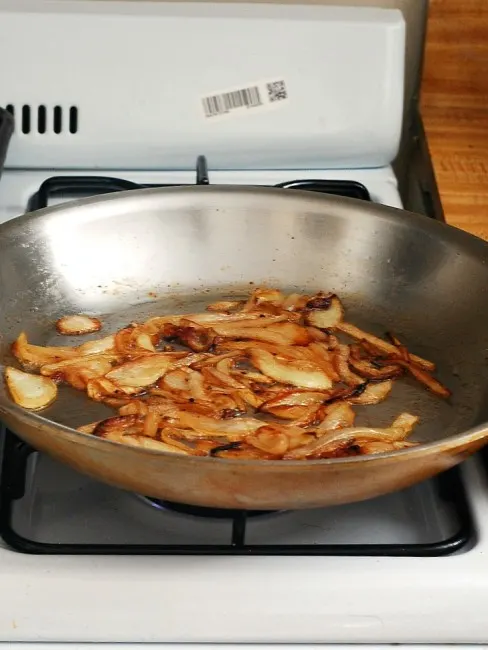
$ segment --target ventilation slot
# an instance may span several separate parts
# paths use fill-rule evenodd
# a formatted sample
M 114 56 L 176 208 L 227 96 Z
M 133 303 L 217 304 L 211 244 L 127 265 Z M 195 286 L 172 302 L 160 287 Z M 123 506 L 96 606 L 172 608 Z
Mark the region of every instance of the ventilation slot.
M 46 106 L 42 105 L 38 107 L 37 126 L 38 133 L 43 134 L 46 132 L 47 124 L 47 117 Z
M 29 105 L 24 105 L 22 108 L 22 112 L 21 125 L 22 133 L 29 134 L 31 130 L 31 110 Z
M 79 123 L 79 114 L 78 107 L 74 106 L 63 108 L 60 104 L 48 109 L 45 105 L 34 106 L 27 104 L 20 106 L 12 104 L 7 104 L 6 109 L 16 120 L 16 130 L 20 130 L 25 135 L 33 133 L 37 133 L 43 135 L 51 133 L 57 134 L 74 134 L 78 133 Z
M 69 130 L 71 134 L 73 134 L 77 133 L 78 129 L 78 111 L 77 107 L 73 106 L 71 106 L 69 112 Z
M 54 133 L 59 134 L 62 132 L 62 110 L 60 106 L 56 106 L 54 107 L 53 116 L 53 127 Z

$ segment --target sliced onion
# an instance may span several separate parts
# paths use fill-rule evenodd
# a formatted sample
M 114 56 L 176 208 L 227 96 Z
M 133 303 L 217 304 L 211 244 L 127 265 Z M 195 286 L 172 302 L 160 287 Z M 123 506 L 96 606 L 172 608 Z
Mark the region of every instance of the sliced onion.
M 219 336 L 233 338 L 255 338 L 256 333 L 265 331 L 271 326 L 276 326 L 287 321 L 287 315 L 281 316 L 267 316 L 257 319 L 241 319 L 243 320 L 227 323 L 216 323 L 212 324 L 212 328 Z
M 393 386 L 393 380 L 387 380 L 375 383 L 369 383 L 359 395 L 347 398 L 347 401 L 352 404 L 363 405 L 370 405 L 379 403 L 387 398 L 391 391 Z
M 13 367 L 6 367 L 4 373 L 7 386 L 14 401 L 18 405 L 26 409 L 33 410 L 41 410 L 53 403 L 57 396 L 57 386 L 54 381 L 46 377 L 31 374 L 17 369 Z
M 338 325 L 338 329 L 349 336 L 359 341 L 366 341 L 377 349 L 395 357 L 399 357 L 399 352 L 396 346 L 380 338 L 368 333 L 349 323 L 342 322 Z M 411 354 L 410 359 L 416 364 L 422 368 L 429 371 L 435 371 L 435 364 L 416 355 Z
M 115 335 L 110 335 L 103 338 L 87 342 L 81 345 L 76 348 L 77 354 L 81 356 L 109 352 L 113 351 L 115 344 Z
M 361 377 L 353 372 L 349 367 L 350 351 L 349 347 L 346 345 L 339 344 L 334 351 L 334 364 L 338 374 L 343 382 L 349 386 L 357 386 L 364 383 L 364 378 Z
M 337 382 L 342 379 L 334 366 L 334 353 L 329 351 L 327 347 L 324 343 L 314 342 L 309 345 L 307 349 L 310 359 L 315 361 L 322 368 L 332 381 Z
M 218 302 L 212 303 L 206 307 L 207 310 L 213 312 L 218 312 L 225 313 L 233 311 L 238 309 L 244 305 L 244 301 L 220 301 Z
M 147 415 L 149 408 L 147 402 L 138 399 L 134 399 L 119 407 L 119 415 L 122 416 L 132 415 L 143 416 Z
M 413 447 L 417 445 L 411 442 L 403 441 L 382 442 L 378 441 L 365 442 L 360 445 L 361 453 L 365 455 L 369 455 L 383 453 Z
M 318 389 L 326 390 L 332 387 L 332 383 L 330 379 L 319 366 L 311 362 L 305 361 L 295 361 L 285 362 L 281 361 L 265 350 L 253 350 L 251 353 L 251 358 L 254 365 L 264 374 L 270 377 L 276 381 L 304 388 Z
M 279 309 L 283 304 L 285 297 L 283 293 L 276 289 L 272 289 L 257 287 L 259 288 L 254 289 L 251 295 L 244 305 L 242 311 L 246 312 L 253 311 L 259 308 L 261 309 L 272 308 Z
M 193 399 L 198 400 L 209 401 L 210 397 L 209 393 L 205 387 L 205 383 L 203 377 L 201 373 L 194 370 L 190 370 L 188 376 L 188 389 Z
M 342 445 L 351 445 L 355 443 L 368 442 L 395 442 L 403 437 L 403 430 L 396 430 L 391 428 L 385 429 L 376 429 L 364 427 L 353 427 L 349 428 L 336 430 L 324 435 L 308 444 L 295 449 L 287 453 L 284 457 L 286 459 L 302 459 L 310 457 L 316 457 L 322 454 L 331 453 L 336 449 Z
M 284 455 L 289 450 L 289 439 L 287 435 L 281 432 L 277 432 L 272 426 L 263 426 L 254 434 L 247 437 L 246 439 L 246 443 L 263 451 L 272 455 L 280 457 Z
M 302 311 L 306 306 L 309 299 L 308 296 L 295 293 L 286 296 L 281 306 L 286 311 Z
M 136 346 L 139 348 L 152 352 L 156 351 L 155 347 L 149 334 L 145 332 L 137 334 L 135 338 Z
M 144 420 L 143 429 L 143 435 L 147 437 L 153 438 L 157 436 L 160 419 L 160 416 L 154 411 L 149 411 L 145 416 Z
M 397 363 L 409 371 L 409 372 L 417 381 L 425 386 L 433 393 L 441 398 L 448 399 L 451 395 L 451 391 L 427 372 L 415 364 L 402 361 L 398 361 Z
M 351 406 L 346 402 L 338 402 L 326 407 L 325 412 L 326 414 L 319 426 L 315 428 L 316 434 L 321 435 L 324 431 L 328 432 L 352 427 L 355 419 L 355 413 Z
M 102 323 L 98 318 L 94 318 L 83 314 L 79 314 L 75 315 L 66 315 L 57 320 L 55 326 L 57 331 L 61 334 L 70 336 L 73 335 L 79 335 L 91 333 L 99 331 L 102 327 Z
M 173 370 L 168 372 L 164 375 L 162 383 L 163 387 L 169 390 L 174 391 L 180 391 L 187 392 L 189 389 L 188 380 L 189 382 L 189 377 L 188 373 L 183 370 L 179 369 L 177 370 Z
M 371 362 L 363 359 L 355 359 L 350 356 L 349 361 L 350 366 L 361 376 L 370 379 L 384 380 L 399 377 L 403 372 L 398 364 L 389 364 L 379 368 L 375 367 Z
M 106 378 L 120 386 L 125 387 L 145 387 L 154 384 L 170 367 L 174 359 L 166 353 L 145 356 L 126 363 L 118 367 L 107 373 Z
M 217 326 L 216 330 L 221 336 L 238 339 L 249 339 L 272 343 L 281 346 L 291 346 L 296 345 L 301 346 L 306 345 L 314 339 L 308 329 L 294 323 L 284 322 L 286 323 L 278 323 L 265 327 L 224 328 Z
M 35 369 L 49 363 L 53 363 L 78 356 L 78 352 L 75 348 L 62 346 L 50 346 L 46 347 L 29 344 L 26 335 L 23 331 L 11 346 L 11 350 L 15 357 L 26 367 Z
M 194 415 L 181 410 L 173 419 L 175 424 L 180 427 L 193 429 L 195 431 L 201 432 L 203 436 L 213 435 L 224 436 L 244 436 L 253 433 L 259 428 L 263 426 L 263 422 L 257 419 L 245 417 L 236 419 L 217 421 L 209 417 Z
M 272 412 L 277 407 L 306 407 L 320 404 L 324 402 L 325 394 L 324 392 L 315 392 L 297 389 L 290 389 L 282 392 L 263 403 L 260 408 L 261 411 Z
M 344 309 L 341 302 L 337 296 L 332 296 L 328 301 L 328 307 L 325 309 L 313 309 L 307 313 L 306 320 L 309 325 L 322 329 L 332 329 L 338 327 L 344 316 Z
M 83 372 L 84 376 L 88 378 L 92 378 L 102 376 L 110 371 L 113 363 L 117 360 L 117 355 L 103 353 L 102 354 L 92 355 L 70 359 L 55 363 L 43 365 L 40 370 L 40 373 L 45 376 L 61 379 L 68 375 L 70 371 Z
M 102 437 L 106 439 L 126 445 L 168 453 L 184 455 L 190 455 L 191 450 L 185 451 L 180 446 L 170 445 L 165 442 L 141 435 L 142 434 L 133 434 L 113 431 Z
M 186 319 L 182 319 L 179 326 L 173 327 L 163 334 L 167 337 L 174 338 L 191 349 L 196 352 L 207 352 L 212 346 L 216 337 L 216 333 L 211 327 L 205 327 Z
M 79 426 L 76 430 L 83 433 L 88 434 L 93 434 L 93 433 L 100 422 L 101 421 L 96 421 L 94 422 Z
M 229 358 L 238 358 L 241 356 L 240 352 L 236 350 L 220 354 L 209 354 L 201 355 L 201 359 L 191 363 L 192 368 L 198 370 L 206 366 L 216 365 L 220 361 Z
M 144 323 L 144 328 L 151 333 L 157 333 L 167 325 L 179 326 L 182 320 L 187 320 L 197 324 L 212 327 L 216 324 L 221 323 L 230 323 L 238 321 L 241 322 L 259 319 L 263 316 L 268 316 L 261 312 L 247 313 L 232 313 L 228 314 L 218 313 L 197 313 L 181 315 L 172 315 L 155 317 L 148 320 Z
M 419 417 L 405 412 L 396 417 L 391 426 L 391 428 L 396 429 L 401 429 L 404 431 L 405 437 L 410 434 L 415 426 L 419 422 Z
M 159 337 L 150 334 L 144 326 L 132 325 L 118 331 L 115 335 L 114 347 L 118 353 L 128 358 L 136 358 L 142 355 L 147 355 L 155 352 L 154 342 Z
M 111 381 L 105 377 L 98 377 L 87 381 L 86 390 L 89 397 L 95 401 L 104 401 L 105 398 L 124 397 L 127 395 L 140 395 L 143 391 L 140 387 L 128 386 L 122 386 Z

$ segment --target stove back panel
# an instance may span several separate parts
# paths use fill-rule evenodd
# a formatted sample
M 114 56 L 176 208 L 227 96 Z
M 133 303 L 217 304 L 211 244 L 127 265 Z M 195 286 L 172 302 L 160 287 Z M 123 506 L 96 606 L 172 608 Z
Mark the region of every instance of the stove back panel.
M 401 10 L 360 7 L 203 3 L 39 2 L 0 0 L 0 57 L 10 65 L 3 67 L 0 102 L 16 115 L 16 127 L 6 166 L 40 168 L 185 169 L 193 167 L 196 156 L 205 152 L 214 169 L 282 169 L 376 167 L 389 164 L 397 153 L 402 124 L 405 54 L 405 21 Z

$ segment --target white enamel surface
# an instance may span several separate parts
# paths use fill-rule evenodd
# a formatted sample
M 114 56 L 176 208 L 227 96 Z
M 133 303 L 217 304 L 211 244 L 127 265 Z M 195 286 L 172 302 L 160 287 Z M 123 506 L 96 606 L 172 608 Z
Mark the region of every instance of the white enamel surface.
M 396 155 L 402 122 L 405 44 L 405 26 L 401 11 L 369 8 L 212 3 L 118 2 L 95 2 L 0 0 L 0 60 L 10 63 L 1 67 L 0 105 L 15 105 L 17 116 L 23 104 L 32 106 L 32 133 L 23 134 L 18 124 L 8 155 L 7 166 L 44 168 L 191 169 L 198 154 L 205 154 L 215 169 L 256 169 L 377 167 L 388 165 Z M 290 99 L 274 103 L 273 109 L 245 109 L 221 119 L 205 119 L 201 97 L 275 80 L 285 80 Z M 65 130 L 70 106 L 79 108 L 79 131 L 74 135 Z M 41 104 L 47 109 L 47 132 L 37 133 L 37 107 Z M 55 105 L 63 109 L 63 132 L 54 134 L 52 116 Z
M 446 558 L 234 557 L 39 556 L 23 555 L 1 547 L 0 554 L 3 599 L 0 611 L 0 637 L 3 641 L 169 643 L 480 643 L 487 641 L 486 606 L 488 587 L 485 559 L 488 551 L 488 486 L 485 475 L 473 461 L 467 461 L 464 470 L 478 535 L 474 548 Z

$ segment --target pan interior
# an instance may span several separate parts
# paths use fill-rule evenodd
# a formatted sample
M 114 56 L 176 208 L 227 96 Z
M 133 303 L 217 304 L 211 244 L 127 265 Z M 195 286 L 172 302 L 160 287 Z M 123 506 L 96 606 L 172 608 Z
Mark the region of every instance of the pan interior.
M 336 291 L 346 306 L 346 319 L 380 336 L 391 330 L 414 352 L 434 361 L 438 367 L 437 376 L 454 392 L 447 403 L 406 378 L 396 382 L 391 396 L 383 404 L 357 408 L 357 424 L 384 426 L 403 410 L 420 416 L 420 423 L 411 439 L 429 443 L 461 432 L 488 419 L 488 373 L 486 369 L 488 350 L 488 302 L 486 298 L 488 279 L 486 248 L 447 229 L 407 214 L 401 217 L 388 210 L 365 208 L 357 201 L 288 194 L 284 191 L 214 191 L 144 191 L 79 206 L 68 206 L 2 229 L 0 321 L 2 364 L 11 363 L 9 345 L 22 329 L 31 342 L 44 345 L 75 345 L 156 315 L 200 311 L 212 300 L 246 296 L 254 287 L 265 285 L 288 291 Z M 63 387 L 57 402 L 42 414 L 58 423 L 74 427 L 113 414 L 112 410 L 90 401 L 83 392 Z M 88 313 L 100 316 L 104 324 L 102 333 L 83 337 L 62 337 L 55 332 L 53 322 L 66 313 Z M 9 400 L 2 384 L 0 400 Z

